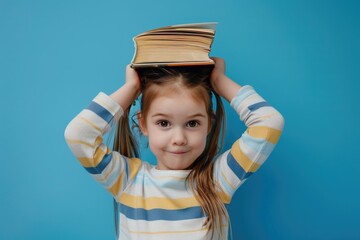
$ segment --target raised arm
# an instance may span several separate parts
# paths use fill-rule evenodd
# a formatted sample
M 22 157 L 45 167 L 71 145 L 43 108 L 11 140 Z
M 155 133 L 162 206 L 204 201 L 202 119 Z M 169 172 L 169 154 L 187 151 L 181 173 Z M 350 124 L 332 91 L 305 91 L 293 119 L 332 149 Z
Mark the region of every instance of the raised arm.
M 88 107 L 82 110 L 67 126 L 65 132 L 65 139 L 69 147 L 75 156 L 80 162 L 84 168 L 116 198 L 126 186 L 128 181 L 141 165 L 140 159 L 132 159 L 131 161 L 127 158 L 112 150 L 103 143 L 103 135 L 107 133 L 111 127 L 115 125 L 123 113 L 123 109 L 127 108 L 134 100 L 139 93 L 139 88 L 138 79 L 135 71 L 127 67 L 126 74 L 126 83 L 110 96 L 101 92 L 92 100 Z
M 233 107 L 247 127 L 246 131 L 242 134 L 240 138 L 232 145 L 231 149 L 219 156 L 215 163 L 214 172 L 214 177 L 224 194 L 221 195 L 225 203 L 229 203 L 237 188 L 251 176 L 267 159 L 274 148 L 283 130 L 284 120 L 281 114 L 260 96 L 251 86 L 247 85 L 242 87 L 230 79 L 225 74 L 225 65 L 224 60 L 218 58 L 214 58 L 216 64 L 213 72 L 211 76 L 212 85 L 215 91 L 230 102 Z

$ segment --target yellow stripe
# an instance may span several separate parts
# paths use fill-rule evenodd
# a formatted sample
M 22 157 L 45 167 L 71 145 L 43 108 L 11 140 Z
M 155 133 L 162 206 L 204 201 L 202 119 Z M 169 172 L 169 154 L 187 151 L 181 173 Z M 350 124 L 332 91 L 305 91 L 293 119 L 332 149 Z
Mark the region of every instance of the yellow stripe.
M 114 184 L 109 188 L 107 189 L 114 195 L 112 196 L 116 196 L 119 193 L 123 183 L 124 173 L 126 171 L 122 171 L 120 175 Z
M 263 126 L 252 126 L 254 127 L 249 127 L 247 130 L 247 132 L 251 137 L 258 138 L 266 139 L 269 142 L 275 144 L 277 143 L 281 134 L 281 131 L 279 130 Z
M 239 144 L 239 140 L 237 140 L 233 145 L 231 149 L 231 153 L 232 155 L 235 159 L 246 172 L 254 172 L 261 166 L 257 163 L 255 163 L 248 158 L 241 150 Z
M 134 208 L 142 208 L 146 210 L 154 209 L 158 208 L 170 210 L 175 210 L 187 208 L 196 206 L 200 206 L 199 203 L 194 196 L 192 197 L 172 199 L 161 197 L 152 197 L 144 198 L 140 196 L 134 196 L 126 193 L 122 193 L 118 201 L 125 205 Z
M 129 176 L 124 176 L 125 174 L 125 169 L 123 169 L 119 177 L 113 185 L 113 186 L 107 189 L 115 196 L 117 196 L 120 190 L 123 183 L 123 178 L 125 177 L 129 177 Z M 128 162 L 130 170 L 130 174 L 130 179 L 134 177 L 135 177 L 139 168 L 141 164 L 141 160 L 137 158 L 131 158 Z M 117 199 L 118 201 L 120 200 L 118 199 Z M 124 161 L 126 161 L 125 159 Z
M 94 148 L 95 146 L 88 143 L 84 141 L 78 140 L 76 140 L 66 139 L 66 142 L 72 144 L 82 144 L 87 146 L 91 148 Z
M 230 203 L 231 199 L 230 195 L 229 195 L 222 191 L 221 191 L 217 192 L 217 193 L 222 201 L 223 203 L 228 204 Z
M 130 169 L 129 172 L 129 179 L 133 179 L 137 173 L 141 165 L 141 160 L 137 158 L 130 158 L 128 162 L 129 168 Z
M 90 121 L 87 119 L 81 116 L 78 116 L 79 118 L 90 125 L 101 133 L 102 133 L 102 130 Z
M 83 167 L 95 167 L 101 162 L 105 155 L 106 154 L 110 151 L 107 150 L 106 152 L 99 148 L 98 149 L 95 153 L 94 157 L 92 158 L 81 157 L 77 159 L 79 160 Z
M 98 145 L 102 144 L 103 138 L 102 140 L 102 136 L 98 136 L 95 141 L 95 146 L 100 146 Z

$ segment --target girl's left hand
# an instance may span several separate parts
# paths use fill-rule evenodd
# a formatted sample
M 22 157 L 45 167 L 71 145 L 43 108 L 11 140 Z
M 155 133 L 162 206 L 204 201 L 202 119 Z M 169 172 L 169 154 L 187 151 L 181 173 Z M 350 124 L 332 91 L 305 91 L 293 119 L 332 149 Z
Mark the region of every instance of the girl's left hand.
M 210 58 L 213 59 L 215 63 L 214 69 L 213 69 L 211 74 L 210 77 L 211 84 L 215 92 L 230 102 L 234 98 L 241 87 L 241 86 L 229 78 L 225 75 L 225 63 L 224 59 L 215 57 Z
M 211 57 L 211 58 L 215 63 L 214 69 L 212 71 L 210 77 L 211 84 L 214 90 L 219 94 L 219 85 L 221 80 L 225 75 L 225 63 L 224 59 L 216 57 Z

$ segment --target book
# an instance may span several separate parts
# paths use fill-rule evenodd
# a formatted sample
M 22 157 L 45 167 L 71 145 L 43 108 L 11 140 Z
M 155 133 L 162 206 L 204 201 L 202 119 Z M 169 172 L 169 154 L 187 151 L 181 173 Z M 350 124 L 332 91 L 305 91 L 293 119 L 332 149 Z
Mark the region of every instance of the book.
M 146 67 L 173 66 L 183 66 L 206 65 L 214 65 L 214 61 L 209 56 L 215 35 L 217 22 L 206 22 L 204 23 L 200 23 L 182 24 L 163 27 L 147 31 L 138 35 L 133 38 L 135 50 L 131 65 L 133 68 Z

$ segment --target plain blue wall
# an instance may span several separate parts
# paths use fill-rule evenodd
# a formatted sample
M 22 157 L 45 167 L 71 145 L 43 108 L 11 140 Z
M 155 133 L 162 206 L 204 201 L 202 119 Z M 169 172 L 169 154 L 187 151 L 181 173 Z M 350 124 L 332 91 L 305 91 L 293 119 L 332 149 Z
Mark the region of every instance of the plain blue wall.
M 100 91 L 110 93 L 119 87 L 124 79 L 124 67 L 132 59 L 133 49 L 132 37 L 145 30 L 174 24 L 209 21 L 220 22 L 211 55 L 224 57 L 227 61 L 227 74 L 241 84 L 250 84 L 284 115 L 286 121 L 285 130 L 276 149 L 263 167 L 240 188 L 233 199 L 230 209 L 234 239 L 360 239 L 359 134 L 359 112 L 356 108 L 360 101 L 359 6 L 358 1 L 302 0 L 295 1 L 277 0 L 241 0 L 123 1 L 44 1 L 22 1 L 0 0 L 0 52 L 1 110 L 0 239 L 113 239 L 113 223 L 112 198 L 82 168 L 67 148 L 63 135 L 66 124 Z M 229 130 L 226 140 L 227 148 L 244 128 L 227 104 Z

